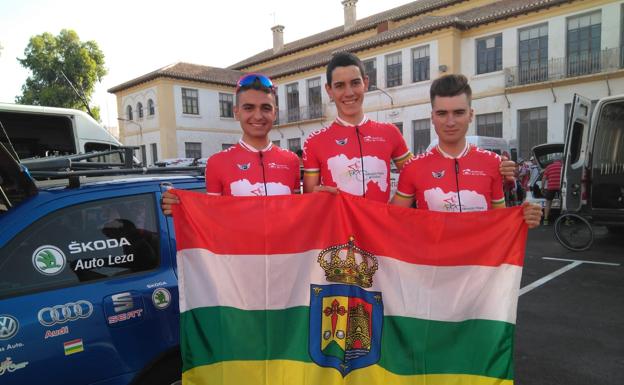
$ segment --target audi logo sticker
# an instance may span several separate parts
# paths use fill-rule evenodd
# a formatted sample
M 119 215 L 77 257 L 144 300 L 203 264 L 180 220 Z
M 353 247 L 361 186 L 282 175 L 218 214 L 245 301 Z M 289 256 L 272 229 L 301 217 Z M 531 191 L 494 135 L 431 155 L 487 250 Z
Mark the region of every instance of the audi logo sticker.
M 56 324 L 61 324 L 69 321 L 73 321 L 90 317 L 93 312 L 93 305 L 89 302 L 85 300 L 79 300 L 81 301 L 67 303 L 63 305 L 54 305 L 56 306 L 42 308 L 38 313 L 38 319 L 41 325 L 46 326 L 52 326 Z

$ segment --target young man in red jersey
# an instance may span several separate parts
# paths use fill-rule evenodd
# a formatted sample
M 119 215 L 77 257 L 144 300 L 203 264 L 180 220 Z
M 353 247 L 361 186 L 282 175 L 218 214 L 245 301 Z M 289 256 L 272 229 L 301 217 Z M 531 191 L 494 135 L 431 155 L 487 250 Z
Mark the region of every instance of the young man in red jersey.
M 327 78 L 326 91 L 335 103 L 338 115 L 336 119 L 329 127 L 311 134 L 305 142 L 303 155 L 304 171 L 303 184 L 304 192 L 338 190 L 383 202 L 388 202 L 390 197 L 390 161 L 394 161 L 399 170 L 411 155 L 399 130 L 392 124 L 376 122 L 365 117 L 362 106 L 364 95 L 368 88 L 368 77 L 364 75 L 364 70 L 361 60 L 351 53 L 337 53 L 331 60 L 327 67 L 326 74 Z
M 388 202 L 390 198 L 390 167 L 393 160 L 399 171 L 411 156 L 402 135 L 395 125 L 370 120 L 365 116 L 362 105 L 369 82 L 360 59 L 352 53 L 343 52 L 335 54 L 328 64 L 326 74 L 327 78 L 326 91 L 335 103 L 338 115 L 335 121 L 328 127 L 311 134 L 304 144 L 304 171 L 303 184 L 304 192 L 321 191 L 337 192 L 338 190 L 382 202 Z M 502 174 L 513 176 L 516 164 L 512 162 L 502 162 L 500 169 Z
M 268 136 L 276 116 L 275 93 L 273 84 L 269 78 L 260 74 L 251 74 L 241 77 L 237 83 L 234 116 L 240 123 L 243 133 L 239 143 L 210 157 L 206 166 L 206 190 L 208 194 L 215 195 L 248 196 L 285 195 L 299 192 L 300 187 L 299 176 L 299 159 L 296 154 L 272 144 Z M 179 203 L 177 196 L 165 191 L 161 204 L 164 214 L 168 215 L 171 211 L 171 205 Z
M 452 74 L 440 77 L 432 83 L 430 94 L 432 106 L 431 118 L 440 143 L 430 151 L 415 157 L 405 164 L 400 176 L 397 192 L 391 203 L 410 208 L 415 199 L 418 208 L 436 211 L 457 212 L 482 211 L 505 207 L 502 176 L 499 170 L 501 158 L 496 154 L 468 144 L 465 137 L 474 112 L 471 106 L 471 89 L 465 76 Z M 524 203 L 524 220 L 530 228 L 539 225 L 541 214 L 541 206 Z

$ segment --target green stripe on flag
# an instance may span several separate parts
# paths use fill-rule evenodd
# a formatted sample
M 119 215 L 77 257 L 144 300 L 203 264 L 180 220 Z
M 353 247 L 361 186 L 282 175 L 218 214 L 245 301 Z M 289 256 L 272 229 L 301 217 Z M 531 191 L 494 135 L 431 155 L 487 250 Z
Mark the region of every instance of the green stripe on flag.
M 471 374 L 506 379 L 513 379 L 512 365 L 514 325 L 505 322 L 485 320 L 471 320 L 460 322 L 444 322 L 394 316 L 386 316 L 384 320 L 382 335 L 382 353 L 379 365 L 396 374 L 406 375 L 451 373 L 460 374 Z M 208 307 L 195 309 L 181 314 L 181 328 L 186 331 L 180 337 L 185 371 L 194 367 L 223 361 L 242 360 L 268 360 L 281 359 L 305 362 L 311 362 L 308 349 L 309 307 L 295 307 L 282 310 L 242 310 L 229 307 Z

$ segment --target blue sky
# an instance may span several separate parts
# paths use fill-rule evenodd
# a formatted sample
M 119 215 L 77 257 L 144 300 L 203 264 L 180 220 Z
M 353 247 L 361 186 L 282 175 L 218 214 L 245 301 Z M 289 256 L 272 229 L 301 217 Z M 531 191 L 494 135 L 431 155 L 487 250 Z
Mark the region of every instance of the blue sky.
M 22 57 L 30 37 L 47 31 L 55 35 L 63 28 L 75 30 L 82 40 L 95 40 L 104 53 L 108 74 L 96 88 L 93 101 L 101 108 L 103 124 L 116 127 L 116 98 L 106 92 L 108 88 L 172 63 L 183 61 L 210 66 L 225 67 L 271 47 L 272 39 L 271 27 L 276 24 L 285 25 L 284 38 L 286 43 L 343 24 L 343 9 L 340 0 L 254 0 L 232 0 L 228 1 L 192 0 L 165 1 L 161 0 L 110 0 L 106 1 L 74 0 L 0 0 L 0 43 L 4 48 L 0 53 L 0 102 L 13 102 L 29 73 L 17 63 L 16 57 Z M 406 0 L 359 0 L 357 6 L 358 19 L 410 2 Z

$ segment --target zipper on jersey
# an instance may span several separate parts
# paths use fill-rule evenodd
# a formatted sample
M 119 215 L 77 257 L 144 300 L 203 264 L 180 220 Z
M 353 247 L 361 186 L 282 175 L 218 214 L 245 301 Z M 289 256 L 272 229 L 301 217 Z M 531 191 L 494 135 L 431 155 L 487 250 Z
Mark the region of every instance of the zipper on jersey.
M 360 153 L 361 164 L 362 180 L 362 196 L 366 198 L 366 190 L 365 188 L 366 184 L 365 169 L 364 171 L 363 154 L 362 145 L 360 137 L 359 127 L 357 124 L 355 127 L 356 132 L 356 136 L 358 140 L 359 149 Z
M 268 196 L 267 184 L 266 180 L 265 169 L 263 161 L 263 153 L 262 151 L 258 151 L 260 160 L 260 165 L 261 165 L 263 181 L 265 192 L 265 196 Z
M 462 208 L 461 201 L 459 183 L 459 163 L 457 158 L 454 158 L 455 171 L 456 187 L 457 194 L 459 205 L 459 209 L 460 213 L 462 212 Z

